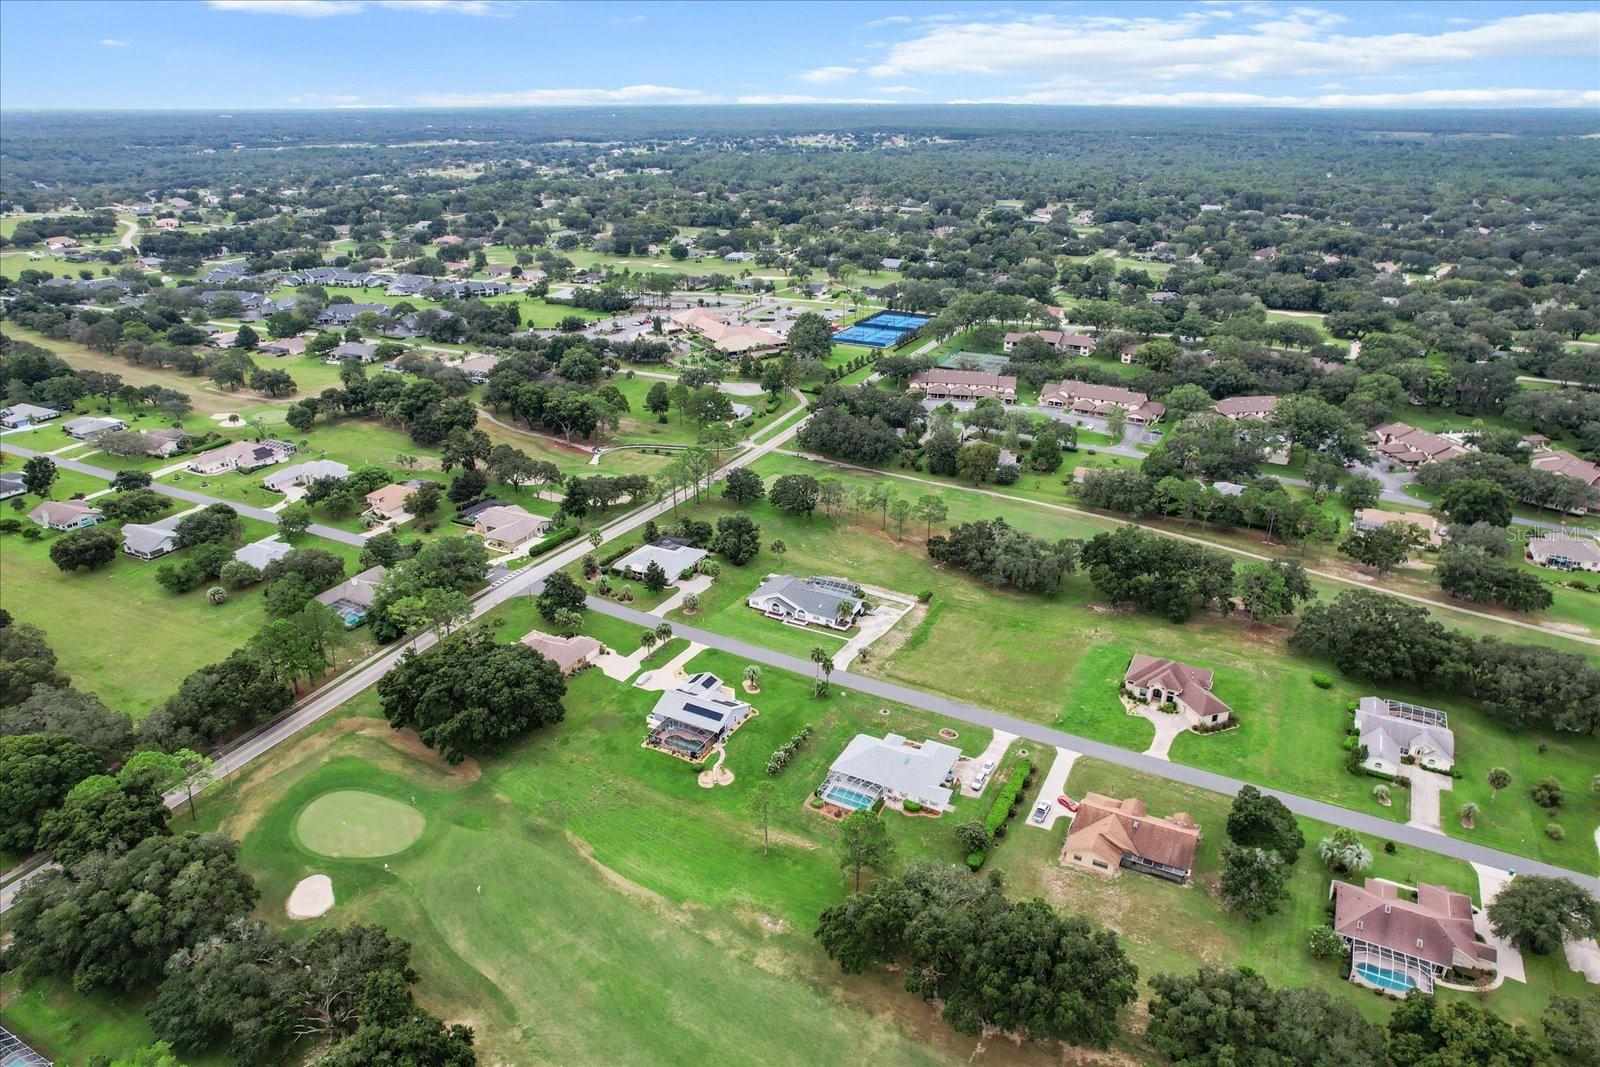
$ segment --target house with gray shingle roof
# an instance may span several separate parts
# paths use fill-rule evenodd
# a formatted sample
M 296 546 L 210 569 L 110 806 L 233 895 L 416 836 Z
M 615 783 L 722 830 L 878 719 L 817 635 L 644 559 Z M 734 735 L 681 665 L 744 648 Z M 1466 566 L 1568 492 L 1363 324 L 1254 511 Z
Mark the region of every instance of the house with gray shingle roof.
M 1403 763 L 1409 761 L 1430 770 L 1449 772 L 1454 762 L 1454 738 L 1444 711 L 1374 696 L 1367 696 L 1360 699 L 1354 718 L 1360 743 L 1368 752 L 1362 766 L 1378 772 L 1391 775 L 1403 773 Z
M 84 416 L 69 421 L 62 426 L 63 431 L 70 436 L 82 440 L 87 440 L 102 433 L 123 430 L 126 424 L 118 418 Z
M 674 581 L 691 572 L 709 553 L 705 550 L 670 539 L 661 539 L 656 542 L 642 546 L 615 563 L 612 569 L 617 573 L 641 580 L 652 562 L 660 565 L 670 581 Z
M 289 544 L 270 537 L 242 546 L 233 553 L 234 560 L 248 564 L 258 571 L 265 570 L 268 565 L 287 556 L 294 548 Z
M 789 575 L 768 575 L 759 588 L 747 600 L 747 605 L 760 611 L 772 618 L 803 625 L 825 625 L 835 629 L 848 629 L 865 609 L 859 587 L 843 579 L 817 576 L 801 579 Z
M 20 403 L 0 410 L 0 427 L 8 429 L 23 428 L 59 417 L 60 413 L 57 409 L 28 403 Z

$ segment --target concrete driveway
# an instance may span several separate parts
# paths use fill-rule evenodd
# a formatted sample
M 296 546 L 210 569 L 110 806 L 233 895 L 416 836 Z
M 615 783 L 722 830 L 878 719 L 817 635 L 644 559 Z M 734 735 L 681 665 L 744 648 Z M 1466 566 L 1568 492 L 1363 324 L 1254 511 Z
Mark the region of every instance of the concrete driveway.
M 956 772 L 962 794 L 968 796 L 979 796 L 988 783 L 987 779 L 982 787 L 974 788 L 973 781 L 977 778 L 986 762 L 993 761 L 996 770 L 1006 750 L 1019 735 L 995 729 L 990 742 L 983 752 L 973 759 L 958 762 Z
M 1525 967 L 1522 955 L 1509 941 L 1496 937 L 1490 927 L 1487 915 L 1489 906 L 1502 889 L 1511 882 L 1513 875 L 1508 871 L 1475 862 L 1471 864 L 1478 876 L 1480 891 L 1480 907 L 1473 915 L 1475 931 L 1489 944 L 1497 949 L 1497 984 L 1500 978 L 1526 983 Z
M 862 651 L 884 635 L 916 606 L 916 599 L 884 590 L 864 586 L 862 590 L 877 602 L 871 614 L 858 618 L 856 631 L 832 658 L 836 669 L 845 669 Z
M 1071 815 L 1057 801 L 1058 797 L 1065 794 L 1067 778 L 1080 753 L 1057 745 L 1055 758 L 1043 781 L 1039 794 L 1039 803 L 1049 803 L 1049 811 L 1042 823 L 1033 822 L 1030 812 L 1023 825 L 1043 829 L 1051 829 L 1059 817 Z
M 1413 766 L 1410 771 L 1410 815 L 1406 825 L 1441 833 L 1441 792 L 1453 789 L 1453 779 L 1448 775 Z

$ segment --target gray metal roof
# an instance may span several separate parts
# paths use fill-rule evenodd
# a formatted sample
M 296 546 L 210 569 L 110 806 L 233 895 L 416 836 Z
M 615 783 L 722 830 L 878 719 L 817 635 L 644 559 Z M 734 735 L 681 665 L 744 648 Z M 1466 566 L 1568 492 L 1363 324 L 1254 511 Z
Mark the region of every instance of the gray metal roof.
M 141 553 L 157 552 L 165 543 L 170 550 L 175 537 L 174 531 L 152 525 L 136 524 L 125 524 L 122 528 L 124 546 L 130 550 Z
M 750 706 L 744 702 L 721 696 L 723 684 L 719 677 L 708 672 L 702 672 L 691 677 L 675 688 L 663 692 L 652 712 L 653 717 L 664 720 L 669 719 L 710 733 L 720 733 L 736 724 L 748 711 Z
M 263 570 L 271 563 L 289 554 L 293 547 L 287 543 L 270 539 L 264 539 L 246 545 L 236 550 L 233 556 L 235 560 L 249 564 L 259 570 Z
M 913 748 L 902 735 L 890 734 L 881 739 L 865 734 L 857 734 L 830 767 L 830 772 L 872 783 L 887 791 L 938 806 L 948 803 L 950 791 L 941 784 L 949 777 L 961 751 L 951 746 L 929 740 Z

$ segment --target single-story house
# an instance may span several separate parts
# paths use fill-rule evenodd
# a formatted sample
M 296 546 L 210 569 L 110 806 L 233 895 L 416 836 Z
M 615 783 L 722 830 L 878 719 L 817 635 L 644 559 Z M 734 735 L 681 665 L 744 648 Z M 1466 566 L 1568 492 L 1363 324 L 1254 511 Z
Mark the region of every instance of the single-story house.
M 1164 404 L 1149 400 L 1147 394 L 1117 386 L 1103 385 L 1070 379 L 1044 386 L 1040 393 L 1039 401 L 1043 406 L 1070 410 L 1076 414 L 1103 417 L 1120 408 L 1124 411 L 1128 422 L 1142 425 L 1157 422 L 1165 411 Z
M 0 427 L 7 429 L 20 429 L 59 417 L 60 411 L 49 407 L 27 403 L 19 403 L 0 410 Z
M 104 517 L 101 511 L 80 501 L 44 501 L 29 512 L 29 517 L 36 525 L 58 531 L 69 531 L 93 525 Z
M 340 584 L 317 595 L 315 600 L 332 608 L 342 617 L 347 628 L 359 626 L 365 619 L 373 604 L 378 586 L 386 573 L 386 567 L 376 566 L 360 573 Z
M 1368 432 L 1379 456 L 1390 465 L 1414 468 L 1428 463 L 1446 460 L 1466 454 L 1467 449 L 1435 433 L 1414 428 L 1402 422 L 1380 424 Z
M 554 523 L 550 518 L 533 514 L 514 504 L 487 509 L 476 516 L 473 523 L 473 531 L 483 537 L 486 547 L 492 551 L 506 553 L 515 551 L 530 541 L 547 533 Z
M 1017 379 L 1013 376 L 948 368 L 934 368 L 912 374 L 907 387 L 908 392 L 921 393 L 925 398 L 938 401 L 955 400 L 974 400 L 993 396 L 1008 405 L 1015 403 Z
M 294 453 L 294 446 L 286 441 L 268 439 L 259 442 L 239 441 L 199 454 L 188 463 L 188 469 L 195 473 L 206 475 L 223 473 L 229 471 L 248 471 L 282 462 Z
M 826 804 L 846 812 L 869 809 L 881 799 L 900 802 L 912 801 L 933 811 L 948 810 L 952 791 L 954 767 L 961 756 L 960 749 L 937 741 L 912 742 L 897 733 L 880 738 L 858 733 L 831 765 L 828 774 L 815 792 Z
M 393 483 L 368 493 L 364 499 L 368 509 L 363 514 L 363 518 L 375 521 L 388 521 L 397 519 L 406 514 L 405 505 L 407 499 L 421 483 L 415 480 L 402 483 Z
M 1561 451 L 1549 451 L 1535 455 L 1530 462 L 1531 468 L 1579 480 L 1590 486 L 1600 486 L 1600 466 L 1569 453 Z
M 1413 512 L 1390 512 L 1375 508 L 1365 508 L 1356 513 L 1352 522 L 1352 529 L 1365 532 L 1396 523 L 1407 523 L 1417 527 L 1429 547 L 1438 548 L 1442 545 L 1443 537 L 1448 528 L 1432 515 Z
M 1075 356 L 1083 356 L 1091 354 L 1098 342 L 1091 336 L 1054 330 L 1037 330 L 1035 331 L 1008 332 L 1003 339 L 1003 352 L 1012 353 L 1020 342 L 1030 337 L 1039 339 L 1059 352 Z
M 163 428 L 140 432 L 146 443 L 146 455 L 162 458 L 170 457 L 182 451 L 194 435 L 184 430 L 176 428 Z
M 276 356 L 299 356 L 304 354 L 308 343 L 308 338 L 300 336 L 266 341 L 259 345 L 257 350 L 264 354 Z
M 683 757 L 693 762 L 702 759 L 711 747 L 723 741 L 752 714 L 751 705 L 737 699 L 719 677 L 706 671 L 692 676 L 676 687 L 664 691 L 646 720 L 650 731 L 646 744 Z
M 803 625 L 825 625 L 835 629 L 847 630 L 865 609 L 860 587 L 843 579 L 814 575 L 803 579 L 784 574 L 772 574 L 747 599 L 747 605 L 761 611 L 769 617 Z
M 82 440 L 87 440 L 102 433 L 122 430 L 126 425 L 123 420 L 111 417 L 100 417 L 84 416 L 69 421 L 63 424 L 62 429 L 67 435 Z
M 234 560 L 248 564 L 258 570 L 264 570 L 270 564 L 285 557 L 293 550 L 293 546 L 285 542 L 270 537 L 242 546 L 233 553 Z
M 271 491 L 282 492 L 291 487 L 298 486 L 306 486 L 321 478 L 346 479 L 350 474 L 349 468 L 344 464 L 333 460 L 320 459 L 300 463 L 270 474 L 263 479 L 262 485 Z
M 1149 816 L 1143 802 L 1135 798 L 1121 800 L 1091 792 L 1081 801 L 1061 853 L 1061 862 L 1113 878 L 1126 868 L 1180 883 L 1187 882 L 1194 868 L 1194 859 L 1201 836 L 1200 828 L 1188 814 L 1180 812 L 1164 818 Z
M 523 636 L 520 642 L 556 664 L 563 674 L 569 675 L 592 664 L 603 650 L 603 645 L 596 639 L 583 634 L 570 637 L 561 637 L 534 630 Z
M 23 475 L 19 472 L 0 473 L 0 500 L 8 499 L 23 495 L 28 491 Z
M 1536 565 L 1561 570 L 1600 571 L 1600 547 L 1593 538 L 1572 536 L 1567 534 L 1545 534 L 1530 540 L 1526 547 L 1527 558 Z
M 1226 397 L 1213 405 L 1215 412 L 1233 421 L 1248 420 L 1264 421 L 1271 418 L 1276 409 L 1279 397 L 1272 395 Z
M 704 549 L 698 548 L 673 538 L 662 538 L 653 543 L 644 545 L 625 556 L 613 565 L 613 571 L 636 579 L 642 579 L 653 561 L 661 566 L 669 581 L 675 581 L 692 572 L 709 553 Z
M 363 364 L 373 362 L 377 357 L 378 343 L 370 342 L 344 342 L 331 350 L 325 362 L 332 365 L 338 365 L 347 359 L 354 359 Z
M 123 543 L 123 552 L 141 559 L 150 560 L 175 550 L 175 530 L 152 525 L 128 523 L 122 527 Z
M 319 313 L 316 321 L 319 325 L 344 327 L 353 324 L 360 315 L 370 313 L 380 316 L 390 313 L 389 305 L 378 303 L 350 303 L 348 304 L 330 304 Z
M 1359 702 L 1354 721 L 1360 742 L 1368 752 L 1362 766 L 1384 774 L 1395 775 L 1403 772 L 1403 762 L 1408 759 L 1429 770 L 1449 772 L 1454 764 L 1454 740 L 1445 711 L 1374 696 L 1365 696 Z
M 1196 724 L 1215 725 L 1227 722 L 1232 716 L 1231 707 L 1212 694 L 1213 674 L 1209 670 L 1170 660 L 1135 654 L 1124 676 L 1124 687 L 1142 703 L 1158 706 L 1171 700 L 1180 712 L 1193 718 Z
M 1412 987 L 1431 995 L 1435 979 L 1453 970 L 1491 973 L 1497 966 L 1497 950 L 1476 936 L 1471 898 L 1440 886 L 1418 883 L 1414 901 L 1394 882 L 1370 878 L 1361 886 L 1335 880 L 1329 888 L 1334 901 L 1334 929 L 1350 948 L 1350 980 L 1401 997 Z M 1405 978 L 1395 980 L 1396 971 Z
M 492 354 L 477 353 L 455 364 L 455 366 L 473 382 L 479 384 L 484 383 L 495 368 L 499 361 L 499 357 Z

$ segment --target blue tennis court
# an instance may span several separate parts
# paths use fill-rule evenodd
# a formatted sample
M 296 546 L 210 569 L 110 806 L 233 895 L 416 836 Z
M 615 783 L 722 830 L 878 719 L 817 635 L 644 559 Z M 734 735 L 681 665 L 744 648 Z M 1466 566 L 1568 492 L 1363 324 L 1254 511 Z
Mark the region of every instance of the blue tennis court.
M 881 312 L 858 322 L 834 335 L 834 343 L 880 348 L 888 347 L 905 335 L 921 327 L 930 320 L 929 316 L 907 313 Z

